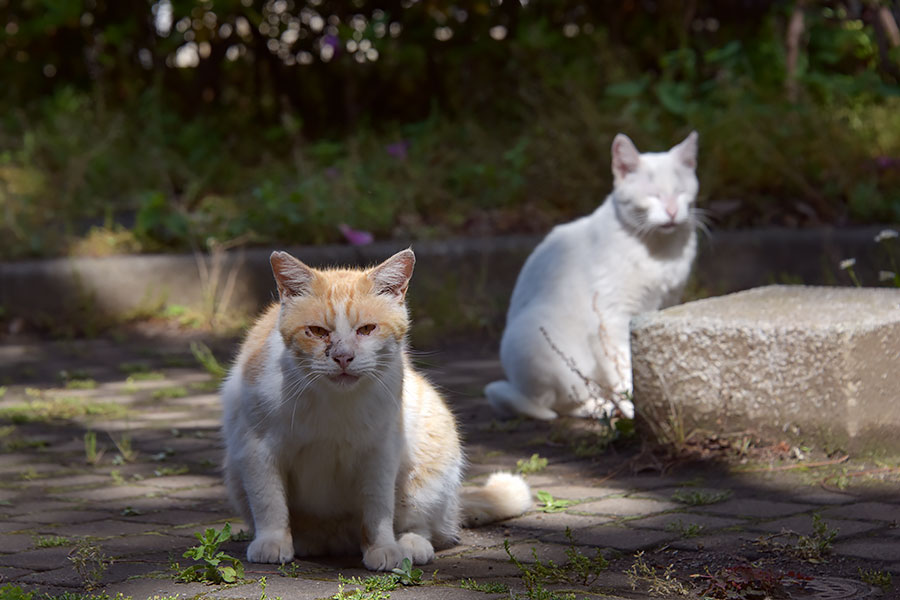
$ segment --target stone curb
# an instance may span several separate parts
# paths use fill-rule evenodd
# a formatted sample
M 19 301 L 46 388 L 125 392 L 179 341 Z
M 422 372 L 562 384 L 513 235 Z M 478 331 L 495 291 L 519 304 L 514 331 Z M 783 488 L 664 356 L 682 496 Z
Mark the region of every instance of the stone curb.
M 120 315 L 163 303 L 199 308 L 212 297 L 221 299 L 227 294 L 229 308 L 253 314 L 274 295 L 268 259 L 271 249 L 254 249 L 229 251 L 221 260 L 220 276 L 204 283 L 200 263 L 212 270 L 212 259 L 187 255 L 143 255 L 96 258 L 66 258 L 0 263 L 0 305 L 9 317 L 47 320 L 70 314 L 85 303 L 108 315 Z M 703 239 L 695 270 L 698 288 L 706 295 L 716 295 L 770 283 L 802 281 L 807 284 L 829 284 L 846 281 L 837 264 L 844 258 L 857 258 L 857 272 L 866 283 L 876 282 L 878 266 L 884 268 L 874 237 L 882 226 L 847 229 L 790 230 L 776 228 L 719 232 Z M 314 266 L 374 264 L 410 244 L 417 252 L 418 266 L 411 295 L 414 313 L 418 305 L 435 302 L 423 294 L 450 294 L 444 301 L 482 302 L 480 321 L 502 322 L 508 298 L 522 263 L 542 236 L 505 236 L 490 238 L 467 238 L 417 242 L 385 241 L 361 247 L 334 245 L 288 247 L 288 251 Z M 232 292 L 226 290 L 233 275 Z

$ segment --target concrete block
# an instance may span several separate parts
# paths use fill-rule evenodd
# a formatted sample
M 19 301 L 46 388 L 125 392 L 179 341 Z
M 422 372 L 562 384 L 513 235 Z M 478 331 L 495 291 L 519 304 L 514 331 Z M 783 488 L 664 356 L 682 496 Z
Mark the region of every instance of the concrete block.
M 794 436 L 830 449 L 885 451 L 900 450 L 900 289 L 785 286 L 768 286 L 715 298 L 705 299 L 638 316 L 631 322 L 635 404 L 639 413 L 660 419 L 674 415 L 688 427 L 731 432 L 745 429 L 773 437 Z

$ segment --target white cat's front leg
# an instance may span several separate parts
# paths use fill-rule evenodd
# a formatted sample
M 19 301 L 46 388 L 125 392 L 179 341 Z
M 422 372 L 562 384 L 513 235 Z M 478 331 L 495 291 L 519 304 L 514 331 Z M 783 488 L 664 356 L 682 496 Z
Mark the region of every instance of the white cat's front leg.
M 632 378 L 629 321 L 610 320 L 600 326 L 594 349 L 596 360 L 608 388 L 605 392 L 614 394 L 613 399 L 595 398 L 585 403 L 583 409 L 593 411 L 594 416 L 619 408 L 626 418 L 634 418 L 634 406 L 628 398 L 632 391 Z
M 293 559 L 294 551 L 283 475 L 276 465 L 275 457 L 261 442 L 248 442 L 240 461 L 241 477 L 253 518 L 254 538 L 247 550 L 247 561 L 258 563 L 286 563 Z
M 384 571 L 400 566 L 404 558 L 410 558 L 396 539 L 394 529 L 395 485 L 399 464 L 397 453 L 388 451 L 382 452 L 375 451 L 360 469 L 363 505 L 361 529 L 361 546 L 364 566 L 370 570 Z M 389 436 L 403 435 L 397 432 L 392 431 L 385 434 Z

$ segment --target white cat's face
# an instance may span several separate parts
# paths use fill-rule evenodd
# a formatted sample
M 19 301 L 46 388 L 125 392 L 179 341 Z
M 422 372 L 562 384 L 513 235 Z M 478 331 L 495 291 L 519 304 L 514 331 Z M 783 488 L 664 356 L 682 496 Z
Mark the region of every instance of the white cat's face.
M 612 148 L 612 168 L 614 176 L 614 197 L 620 218 L 640 233 L 655 231 L 669 233 L 692 221 L 692 209 L 698 190 L 698 182 L 696 176 L 697 134 L 693 131 L 685 140 L 668 151 L 660 153 L 640 153 L 628 137 L 623 134 L 616 135 Z

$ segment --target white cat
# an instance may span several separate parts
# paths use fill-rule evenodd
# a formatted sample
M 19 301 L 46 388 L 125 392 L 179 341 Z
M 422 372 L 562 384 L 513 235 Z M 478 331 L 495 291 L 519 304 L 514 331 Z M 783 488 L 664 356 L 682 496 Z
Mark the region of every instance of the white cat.
M 696 253 L 697 210 L 693 207 L 699 186 L 696 176 L 697 132 L 692 132 L 685 140 L 667 152 L 640 154 L 627 135 L 617 134 L 612 145 L 613 192 L 594 213 L 554 228 L 530 255 L 520 273 L 511 300 L 499 354 L 507 379 L 488 384 L 484 391 L 494 409 L 501 414 L 521 414 L 546 421 L 562 414 L 593 417 L 617 407 L 630 418 L 635 410 L 624 394 L 632 391 L 629 321 L 634 315 L 678 303 Z
M 415 260 L 412 250 L 404 250 L 373 269 L 312 269 L 287 253 L 273 252 L 271 259 L 281 302 L 270 307 L 250 331 L 223 389 L 226 486 L 233 501 L 255 534 L 246 552 L 249 562 L 284 563 L 299 555 L 363 553 L 363 565 L 372 570 L 388 570 L 399 566 L 405 557 L 420 565 L 433 559 L 434 548 L 455 544 L 461 522 L 474 525 L 519 515 L 531 506 L 530 492 L 522 477 L 495 472 L 484 486 L 460 489 L 464 460 L 453 415 L 430 383 L 412 368 L 406 352 L 406 336 L 409 325 L 405 296 Z

